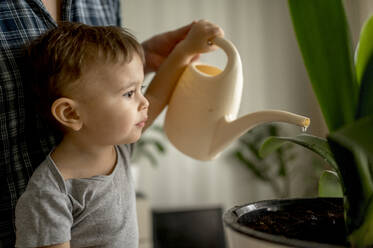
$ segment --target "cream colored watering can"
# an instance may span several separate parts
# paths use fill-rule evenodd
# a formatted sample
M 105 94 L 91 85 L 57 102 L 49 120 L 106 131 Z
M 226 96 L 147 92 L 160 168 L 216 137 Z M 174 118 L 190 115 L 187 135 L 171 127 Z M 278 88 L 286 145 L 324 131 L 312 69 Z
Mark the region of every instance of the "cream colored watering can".
M 228 58 L 226 67 L 223 71 L 216 67 L 195 62 L 191 63 L 185 70 L 181 76 L 170 100 L 165 120 L 164 127 L 165 133 L 172 144 L 181 152 L 197 160 L 211 160 L 215 158 L 232 142 L 252 128 L 259 124 L 269 122 L 285 122 L 297 125 L 307 129 L 310 123 L 309 118 L 297 115 L 286 111 L 268 110 L 251 113 L 236 119 L 240 106 L 243 84 L 242 68 L 240 56 L 232 43 L 224 38 L 216 37 L 212 42 L 224 50 Z

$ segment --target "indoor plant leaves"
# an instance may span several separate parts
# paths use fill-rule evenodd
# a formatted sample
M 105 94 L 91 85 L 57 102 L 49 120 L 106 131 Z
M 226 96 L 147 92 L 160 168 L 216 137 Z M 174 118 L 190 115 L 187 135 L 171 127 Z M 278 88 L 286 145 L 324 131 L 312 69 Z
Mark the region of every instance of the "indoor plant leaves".
M 289 6 L 298 43 L 302 53 L 304 62 L 307 69 L 312 86 L 321 108 L 325 120 L 330 132 L 354 121 L 358 95 L 358 84 L 355 77 L 352 47 L 351 47 L 347 21 L 341 0 L 313 0 L 307 1 L 289 0 Z
M 335 169 L 340 180 L 345 200 L 345 219 L 348 232 L 348 238 L 352 246 L 357 247 L 373 246 L 373 182 L 372 178 L 373 168 L 373 97 L 373 24 L 372 17 L 366 22 L 361 33 L 356 59 L 356 74 L 352 56 L 352 46 L 342 0 L 313 0 L 307 1 L 289 0 L 289 7 L 297 39 L 311 83 L 330 133 L 327 140 L 315 137 L 305 140 L 299 136 L 292 138 L 277 137 L 268 139 L 263 145 L 263 154 L 278 148 L 283 142 L 293 142 L 312 150 L 326 159 Z M 319 146 L 313 144 L 324 144 Z
M 262 157 L 266 156 L 282 146 L 285 143 L 289 142 L 297 144 L 302 146 L 314 152 L 322 157 L 326 161 L 336 169 L 338 168 L 332 153 L 326 140 L 322 138 L 315 136 L 306 134 L 302 134 L 295 137 L 270 137 L 265 140 L 262 145 L 260 149 L 260 154 Z

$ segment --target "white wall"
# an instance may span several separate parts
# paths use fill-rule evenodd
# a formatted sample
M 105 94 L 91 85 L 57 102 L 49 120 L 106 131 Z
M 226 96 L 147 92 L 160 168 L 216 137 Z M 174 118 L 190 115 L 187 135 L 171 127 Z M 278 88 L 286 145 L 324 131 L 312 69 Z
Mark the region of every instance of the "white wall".
M 241 106 L 240 114 L 271 108 L 285 110 L 308 116 L 312 123 L 309 132 L 313 134 L 323 135 L 327 132 L 307 77 L 293 31 L 286 0 L 125 0 L 122 5 L 123 11 L 123 25 L 131 29 L 141 42 L 155 34 L 179 27 L 197 19 L 207 19 L 220 25 L 224 30 L 227 38 L 235 44 L 241 56 L 244 74 L 244 89 Z M 167 155 L 159 158 L 161 164 L 155 168 L 144 162 L 140 165 L 141 171 L 139 189 L 147 195 L 153 207 L 184 207 L 214 205 L 220 205 L 227 207 L 255 200 L 266 199 L 273 197 L 270 190 L 251 176 L 247 169 L 232 163 L 227 158 L 228 151 L 224 152 L 219 159 L 209 162 L 199 162 L 185 156 L 176 150 L 165 140 L 168 150 Z M 312 169 L 307 164 L 309 160 L 310 154 L 300 150 L 303 155 L 295 162 L 298 172 L 294 172 L 293 196 L 302 196 L 304 187 L 300 186 Z M 225 66 L 225 57 L 223 52 L 215 52 L 202 57 L 205 62 L 221 67 Z M 288 127 L 290 134 L 298 134 L 301 130 L 296 127 Z M 354 8 L 350 16 L 355 16 L 361 12 L 359 8 Z M 164 114 L 157 120 L 157 124 L 162 124 Z M 360 21 L 355 21 L 356 26 L 360 26 Z M 349 0 L 348 4 L 353 6 L 353 1 Z

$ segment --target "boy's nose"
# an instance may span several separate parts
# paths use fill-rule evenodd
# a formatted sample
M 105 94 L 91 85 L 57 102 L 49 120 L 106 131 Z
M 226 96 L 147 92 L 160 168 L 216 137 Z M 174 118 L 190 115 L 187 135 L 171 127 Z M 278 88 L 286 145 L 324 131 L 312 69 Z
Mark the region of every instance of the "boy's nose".
M 140 110 L 148 109 L 149 105 L 149 101 L 147 100 L 145 96 L 142 96 L 142 98 L 140 106 Z

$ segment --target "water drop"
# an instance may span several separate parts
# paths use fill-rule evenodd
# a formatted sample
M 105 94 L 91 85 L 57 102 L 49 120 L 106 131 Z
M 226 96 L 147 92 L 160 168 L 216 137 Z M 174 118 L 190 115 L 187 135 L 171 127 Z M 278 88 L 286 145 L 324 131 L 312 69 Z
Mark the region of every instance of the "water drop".
M 308 126 L 303 126 L 302 128 L 301 126 L 301 131 L 304 132 L 306 132 L 308 128 Z

